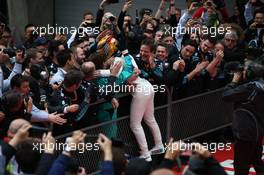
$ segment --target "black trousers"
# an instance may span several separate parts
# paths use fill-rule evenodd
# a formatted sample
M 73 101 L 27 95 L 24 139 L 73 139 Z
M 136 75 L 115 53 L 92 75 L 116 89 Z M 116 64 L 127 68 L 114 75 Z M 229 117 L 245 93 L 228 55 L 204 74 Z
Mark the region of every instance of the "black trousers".
M 255 141 L 245 141 L 237 139 L 235 143 L 235 147 L 234 153 L 235 151 L 234 159 L 234 163 L 235 175 L 248 175 L 249 173 L 250 166 L 253 165 L 254 168 L 257 173 L 264 173 L 264 162 L 261 160 L 263 148 L 262 145 L 262 141 L 263 137 L 260 137 L 257 142 Z

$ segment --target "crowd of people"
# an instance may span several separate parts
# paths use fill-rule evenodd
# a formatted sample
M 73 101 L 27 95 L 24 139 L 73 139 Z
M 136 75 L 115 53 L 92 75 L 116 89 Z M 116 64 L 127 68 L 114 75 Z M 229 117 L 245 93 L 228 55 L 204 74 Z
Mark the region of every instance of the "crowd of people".
M 117 124 L 104 128 L 104 135 L 99 135 L 98 142 L 106 157 L 102 163 L 102 174 L 152 174 L 173 173 L 166 169 L 172 168 L 172 160 L 179 156 L 180 152 L 171 152 L 164 147 L 159 127 L 154 115 L 154 106 L 166 104 L 168 91 L 171 93 L 173 101 L 223 87 L 233 79 L 233 73 L 239 70 L 241 65 L 249 65 L 253 63 L 264 64 L 264 15 L 263 0 L 250 0 L 245 2 L 237 1 L 233 16 L 228 14 L 226 5 L 224 0 L 186 0 L 186 9 L 175 8 L 174 0 L 162 0 L 156 12 L 151 9 L 143 8 L 133 16 L 129 15 L 129 10 L 133 5 L 133 0 L 125 1 L 118 17 L 109 12 L 105 11 L 106 6 L 111 6 L 111 1 L 103 0 L 100 4 L 96 15 L 88 11 L 84 13 L 82 21 L 76 32 L 70 35 L 62 31 L 51 36 L 41 36 L 35 24 L 29 24 L 25 26 L 24 43 L 17 43 L 14 39 L 13 34 L 5 21 L 0 21 L 0 95 L 1 99 L 0 112 L 0 137 L 2 141 L 0 149 L 0 173 L 5 170 L 11 174 L 21 173 L 30 174 L 63 174 L 67 171 L 78 173 L 78 166 L 74 166 L 70 152 L 66 150 L 56 159 L 52 155 L 54 150 L 47 148 L 42 155 L 32 150 L 32 144 L 42 140 L 27 136 L 48 127 L 53 133 L 43 135 L 42 143 L 54 142 L 53 136 L 75 131 L 69 142 L 77 144 L 84 140 L 85 134 L 77 130 L 89 126 L 118 118 L 118 112 L 124 110 L 118 107 L 125 101 L 118 100 L 119 93 L 128 93 L 133 96 L 129 107 L 130 115 L 130 127 L 135 136 L 140 149 L 140 160 L 126 162 L 119 147 L 120 160 L 115 160 L 114 146 L 109 138 L 116 137 L 117 133 Z M 201 148 L 196 150 L 198 157 L 203 159 L 203 169 L 192 169 L 192 161 L 197 162 L 196 158 L 190 160 L 190 167 L 186 173 L 215 174 L 225 174 L 222 168 L 216 162 L 208 151 Z M 148 162 L 152 161 L 152 155 L 165 153 L 165 158 L 158 170 L 153 171 Z M 155 144 L 150 150 L 141 124 L 142 120 L 147 124 L 153 136 Z M 99 29 L 99 32 L 87 32 L 87 28 Z M 89 105 L 103 99 L 105 100 L 97 105 Z M 145 166 L 141 171 L 139 165 Z

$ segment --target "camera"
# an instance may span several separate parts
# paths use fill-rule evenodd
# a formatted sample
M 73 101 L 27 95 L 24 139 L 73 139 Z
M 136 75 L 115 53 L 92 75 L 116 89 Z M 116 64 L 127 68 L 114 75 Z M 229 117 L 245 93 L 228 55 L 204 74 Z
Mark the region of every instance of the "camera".
M 91 22 L 86 22 L 81 26 L 85 28 L 90 27 L 92 28 L 96 27 L 94 22 L 93 24 L 92 22 L 90 23 Z
M 264 66 L 256 62 L 250 62 L 246 67 L 247 67 L 246 69 L 245 80 L 247 81 L 251 81 L 258 78 L 262 78 L 264 75 Z M 245 70 L 245 65 L 244 65 L 237 61 L 232 62 L 228 63 L 225 66 L 225 70 L 229 73 L 243 72 Z
M 28 92 L 30 93 L 26 95 L 25 94 L 24 99 L 27 104 L 28 102 L 31 96 L 32 98 L 33 94 L 32 92 Z
M 6 49 L 5 50 L 4 48 L 3 53 L 6 54 L 11 58 L 16 56 L 16 52 L 12 49 L 8 48 Z
M 170 65 L 168 62 L 164 62 L 163 65 L 163 70 L 168 69 Z
M 40 73 L 40 76 L 41 80 L 46 81 L 44 80 L 48 80 L 49 76 L 48 72 L 46 70 L 42 70 Z
M 156 63 L 156 66 L 157 64 L 161 71 L 163 71 L 168 70 L 170 67 L 170 63 L 166 62 L 158 62 L 160 63 Z M 159 59 L 158 57 L 157 59 Z
M 47 106 L 47 96 L 45 94 L 41 94 L 43 95 L 40 95 L 40 100 L 39 105 L 40 109 L 41 109 L 45 110 Z
M 113 22 L 117 19 L 116 18 L 112 16 L 108 18 L 110 19 L 109 20 L 112 22 Z
M 29 133 L 30 137 L 42 138 L 43 134 L 48 132 L 49 130 L 49 129 L 44 127 L 33 125 L 32 126 L 29 130 Z
M 118 3 L 119 3 L 119 0 L 108 0 L 107 2 L 111 4 Z
M 206 2 L 206 6 L 210 7 L 214 5 L 210 2 Z
M 264 28 L 264 24 L 256 24 L 256 28 Z
M 31 64 L 30 70 L 31 76 L 37 80 L 46 81 L 48 81 L 49 75 L 49 74 L 44 65 L 34 64 L 32 66 Z
M 242 72 L 244 69 L 244 65 L 237 61 L 232 61 L 234 62 L 230 62 L 225 65 L 224 69 L 229 73 Z

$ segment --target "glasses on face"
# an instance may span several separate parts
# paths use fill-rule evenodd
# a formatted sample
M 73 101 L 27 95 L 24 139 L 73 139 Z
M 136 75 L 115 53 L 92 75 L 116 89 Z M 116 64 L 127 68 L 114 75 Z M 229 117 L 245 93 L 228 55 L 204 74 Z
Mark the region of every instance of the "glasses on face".
M 109 22 L 113 22 L 117 19 L 115 17 L 111 16 L 105 19 L 107 19 L 111 21 Z
M 12 37 L 9 35 L 4 35 L 3 34 L 2 38 L 8 39 Z
M 225 41 L 234 43 L 235 42 L 237 41 L 234 39 L 229 38 L 225 38 Z

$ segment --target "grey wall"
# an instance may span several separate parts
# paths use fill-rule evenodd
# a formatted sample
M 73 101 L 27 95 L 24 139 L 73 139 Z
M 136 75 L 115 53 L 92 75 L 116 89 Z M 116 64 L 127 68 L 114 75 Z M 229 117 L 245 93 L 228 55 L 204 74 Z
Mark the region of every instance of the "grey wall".
M 52 0 L 8 0 L 8 4 L 9 20 L 10 27 L 18 42 L 23 38 L 24 32 L 24 26 L 29 23 L 31 23 L 35 24 L 39 26 L 45 26 L 48 24 L 53 24 L 54 20 L 54 1 Z
M 83 12 L 87 11 L 88 10 L 96 14 L 96 12 L 101 1 L 102 0 L 55 0 L 55 22 L 60 26 L 78 26 L 81 21 Z M 136 9 L 146 8 L 150 8 L 151 9 L 155 12 L 159 6 L 161 0 L 133 0 L 133 7 L 129 10 L 129 14 L 130 14 L 135 17 L 135 13 Z M 121 1 L 117 4 L 112 4 L 106 8 L 106 11 L 110 11 L 116 15 L 117 17 L 121 10 L 125 0 L 118 0 Z M 181 9 L 185 9 L 186 5 L 185 0 L 175 0 L 175 6 Z M 229 11 L 232 15 L 232 8 L 234 3 L 233 1 L 235 0 L 226 0 Z
M 58 25 L 77 25 L 81 22 L 83 12 L 88 11 L 88 10 L 96 14 L 96 12 L 98 8 L 101 1 L 102 0 L 87 0 L 89 1 L 83 0 L 73 0 L 75 1 L 69 0 L 56 0 L 55 7 L 56 11 L 55 12 L 55 20 Z M 140 9 L 144 7 L 155 9 L 159 6 L 160 0 L 151 0 L 152 1 L 150 4 L 150 0 L 144 0 L 145 1 L 139 0 L 133 0 L 133 8 L 130 9 L 129 13 L 134 16 L 135 16 L 135 11 L 136 9 Z M 119 0 L 121 1 L 117 4 L 112 4 L 106 8 L 106 11 L 110 11 L 117 16 L 120 12 L 125 1 L 126 0 Z
M 17 39 L 21 39 L 23 35 L 24 30 L 24 26 L 29 23 L 33 23 L 40 26 L 44 26 L 56 24 L 59 26 L 78 26 L 82 19 L 82 15 L 86 10 L 92 11 L 95 15 L 101 0 L 8 0 L 9 23 L 13 32 Z M 160 0 L 133 0 L 133 6 L 128 13 L 135 17 L 135 9 L 140 9 L 144 7 L 151 8 L 155 12 L 159 6 Z M 112 4 L 106 8 L 106 11 L 110 11 L 117 16 L 121 10 L 123 3 L 124 5 L 125 0 L 120 0 L 120 3 L 116 4 Z M 175 0 L 175 4 L 177 8 L 185 9 L 186 7 L 185 0 Z M 232 8 L 235 0 L 226 0 L 227 6 L 230 14 L 232 14 Z

